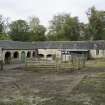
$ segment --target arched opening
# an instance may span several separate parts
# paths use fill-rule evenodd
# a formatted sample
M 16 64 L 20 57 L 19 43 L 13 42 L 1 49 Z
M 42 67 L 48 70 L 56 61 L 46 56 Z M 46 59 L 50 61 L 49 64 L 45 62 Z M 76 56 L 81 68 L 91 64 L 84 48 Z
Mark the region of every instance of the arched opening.
M 31 56 L 31 52 L 29 52 L 31 51 L 27 52 L 27 58 L 30 58 Z
M 21 54 L 21 59 L 22 63 L 24 63 L 26 58 L 25 51 L 22 51 Z
M 36 55 L 35 51 L 33 51 L 32 56 L 35 57 Z
M 53 56 L 50 54 L 49 54 L 46 56 L 48 60 L 53 60 Z
M 14 52 L 13 57 L 15 59 L 19 58 L 19 54 L 16 50 L 16 52 Z
M 10 52 L 6 52 L 5 55 L 5 62 L 6 64 L 10 64 L 11 60 L 11 53 Z
M 44 55 L 42 54 L 38 54 L 38 58 L 44 58 Z
M 52 56 L 53 55 L 49 54 L 48 53 L 47 58 L 52 58 Z

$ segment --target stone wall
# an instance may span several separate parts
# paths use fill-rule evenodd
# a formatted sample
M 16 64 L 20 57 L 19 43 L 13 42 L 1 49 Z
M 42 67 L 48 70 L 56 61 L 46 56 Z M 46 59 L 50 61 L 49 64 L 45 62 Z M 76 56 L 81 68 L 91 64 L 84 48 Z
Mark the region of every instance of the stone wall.
M 26 58 L 29 59 L 35 58 L 33 56 L 33 52 L 36 52 L 36 50 L 7 50 L 3 50 L 2 55 L 2 57 L 4 64 L 6 61 L 5 62 L 6 58 L 5 56 L 8 51 L 10 54 L 10 62 L 8 63 L 19 63 L 20 62 L 21 64 L 21 55 L 23 51 L 25 52 L 25 58 Z M 28 52 L 30 52 L 30 57 L 28 58 L 27 55 Z M 18 55 L 19 56 L 14 55 L 17 51 Z

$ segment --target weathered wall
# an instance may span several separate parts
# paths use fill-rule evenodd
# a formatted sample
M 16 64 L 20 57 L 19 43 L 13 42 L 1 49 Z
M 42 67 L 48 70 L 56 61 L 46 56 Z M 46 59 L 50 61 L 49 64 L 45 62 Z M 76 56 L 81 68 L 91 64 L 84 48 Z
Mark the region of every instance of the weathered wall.
M 10 52 L 11 54 L 11 61 L 9 62 L 14 63 L 22 62 L 21 61 L 21 53 L 24 51 L 25 53 L 25 57 L 27 58 L 27 53 L 30 52 L 31 52 L 31 57 L 27 59 L 30 59 L 33 58 L 33 52 L 37 52 L 35 50 L 3 50 L 2 55 L 3 62 L 5 63 L 5 56 L 6 52 Z M 19 55 L 18 58 L 14 58 L 14 53 L 17 52 L 18 52 Z
M 44 56 L 43 60 L 44 59 L 47 59 L 47 55 L 51 54 L 53 57 L 54 55 L 58 58 L 62 57 L 61 56 L 61 51 L 58 49 L 38 49 L 38 54 L 43 54 Z
M 24 51 L 25 53 L 25 57 L 28 59 L 34 59 L 33 56 L 33 52 L 36 52 L 36 50 L 7 50 L 3 50 L 2 54 L 1 52 L 2 58 L 5 64 L 5 56 L 6 52 L 10 52 L 11 54 L 11 63 L 14 63 L 21 62 L 21 53 Z M 38 54 L 42 54 L 45 56 L 41 59 L 49 59 L 52 60 L 53 58 L 54 57 L 48 58 L 47 57 L 47 55 L 51 54 L 53 57 L 55 54 L 56 58 L 63 60 L 61 61 L 66 61 L 70 60 L 71 55 L 62 55 L 61 53 L 61 49 L 38 49 Z M 97 50 L 90 50 L 91 59 L 92 58 L 105 58 L 105 50 L 99 50 L 97 54 Z M 19 57 L 18 58 L 14 58 L 14 53 L 17 52 L 19 53 Z M 27 53 L 30 52 L 31 52 L 31 57 L 27 58 Z
M 62 61 L 66 61 L 70 60 L 71 56 L 72 55 L 61 55 L 61 49 L 39 49 L 38 52 L 39 54 L 43 54 L 44 55 L 44 59 L 46 59 L 46 56 L 49 54 L 55 55 L 54 54 L 58 57 L 57 58 L 62 59 Z M 94 50 L 90 50 L 90 57 L 93 58 L 105 58 L 105 50 L 98 50 L 100 51 Z M 70 52 L 70 49 L 69 50 Z
M 105 58 L 105 50 L 98 50 L 100 51 L 94 50 L 90 50 L 90 54 L 91 58 Z

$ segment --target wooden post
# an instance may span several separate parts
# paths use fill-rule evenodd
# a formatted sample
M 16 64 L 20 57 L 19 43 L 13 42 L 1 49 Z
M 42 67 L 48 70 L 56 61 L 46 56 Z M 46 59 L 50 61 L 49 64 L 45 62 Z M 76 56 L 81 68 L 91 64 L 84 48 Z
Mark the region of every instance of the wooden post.
M 25 58 L 24 66 L 26 66 L 23 68 L 27 69 L 28 65 L 28 60 L 29 59 Z
M 3 61 L 1 59 L 0 63 L 0 67 L 1 65 L 0 70 L 3 70 Z
M 65 63 L 66 61 L 66 52 L 65 54 Z
M 84 55 L 83 62 L 83 67 L 85 67 L 86 57 L 85 53 Z
M 58 70 L 58 62 L 56 57 L 56 73 Z

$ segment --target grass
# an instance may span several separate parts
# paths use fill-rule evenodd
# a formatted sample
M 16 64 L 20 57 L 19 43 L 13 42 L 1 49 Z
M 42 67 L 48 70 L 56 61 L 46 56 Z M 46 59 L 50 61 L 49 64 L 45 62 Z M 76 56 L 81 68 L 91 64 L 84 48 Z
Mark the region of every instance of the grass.
M 86 77 L 83 79 L 77 87 L 73 89 L 72 94 L 73 99 L 74 97 L 74 102 L 77 102 L 78 103 L 82 101 L 82 104 L 80 105 L 85 105 L 84 103 L 88 103 L 86 105 L 105 105 L 105 73 L 101 73 L 103 74 L 98 74 L 92 77 L 93 76 Z
M 105 59 L 98 59 L 96 60 L 90 60 L 86 62 L 86 67 L 95 67 L 100 68 L 101 66 L 101 68 L 104 67 L 105 67 Z
M 32 104 L 27 101 L 19 99 L 20 100 L 15 100 L 14 102 L 12 101 L 4 102 L 0 102 L 0 105 L 30 105 Z

